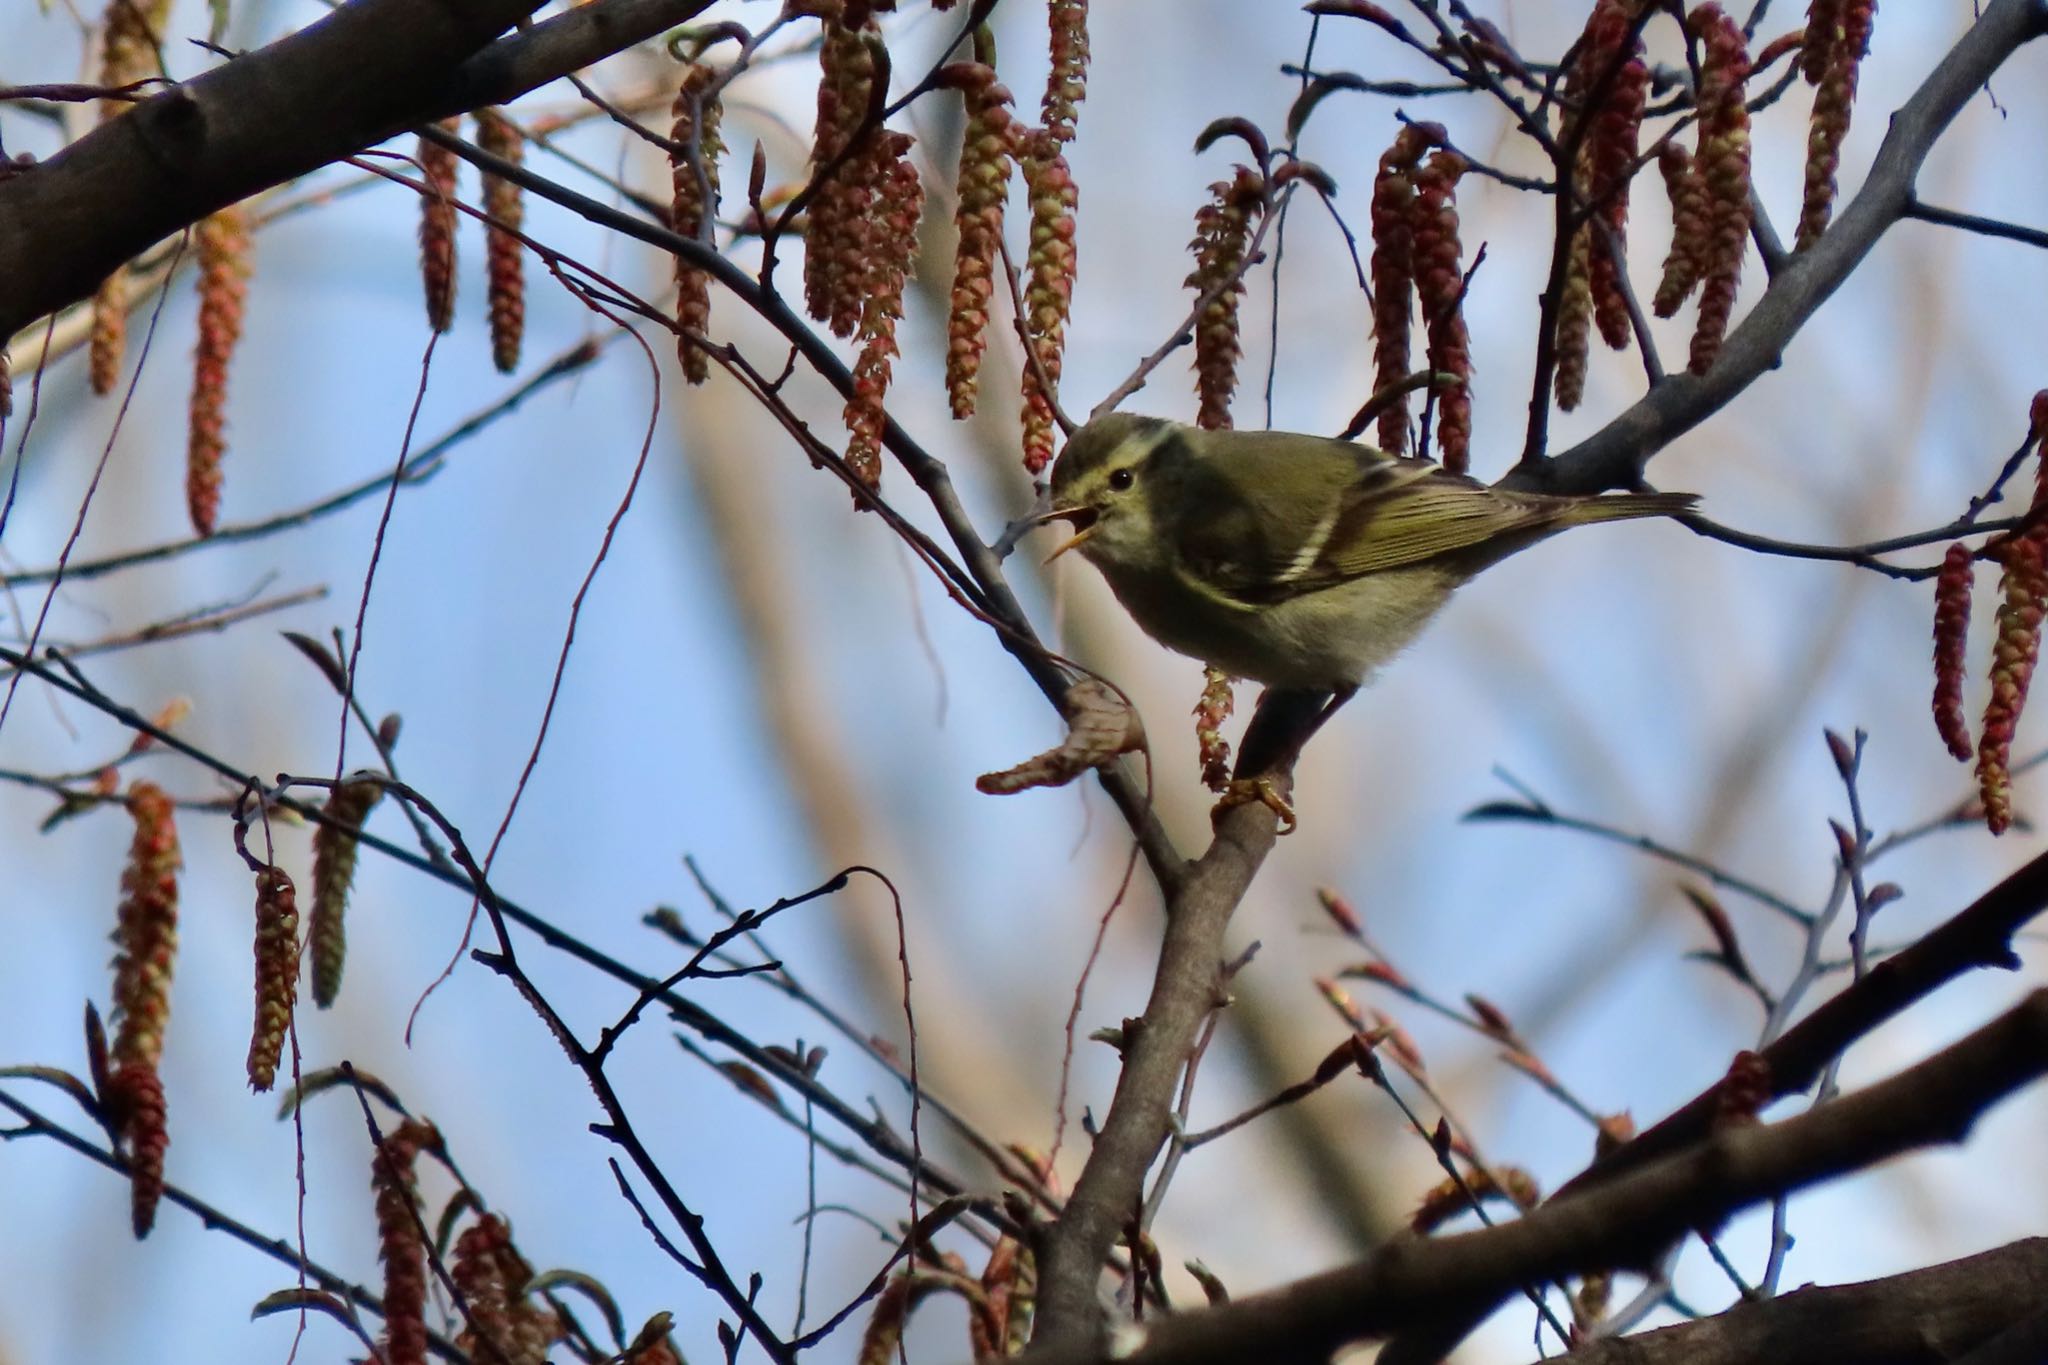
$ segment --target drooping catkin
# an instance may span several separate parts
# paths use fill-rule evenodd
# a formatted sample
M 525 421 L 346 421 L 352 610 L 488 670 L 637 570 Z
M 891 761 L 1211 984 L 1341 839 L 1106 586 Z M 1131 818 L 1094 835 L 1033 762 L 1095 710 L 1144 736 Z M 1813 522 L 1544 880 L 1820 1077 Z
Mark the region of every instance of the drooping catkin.
M 2048 603 L 2048 570 L 2044 570 L 2042 539 L 2031 533 L 2013 538 L 2003 549 L 2002 601 L 1997 611 L 1995 640 L 1990 675 L 1991 691 L 1982 720 L 1978 751 L 1977 778 L 1987 826 L 1993 834 L 2003 833 L 2012 823 L 2010 752 L 2038 658 L 2043 610 Z
M 1454 196 L 1458 182 L 1468 165 L 1456 152 L 1438 150 L 1415 173 L 1414 226 L 1412 243 L 1416 291 L 1424 326 L 1426 365 L 1435 377 L 1436 454 L 1445 469 L 1462 474 L 1469 464 L 1472 417 L 1471 379 L 1473 370 L 1469 337 L 1463 310 L 1465 286 L 1459 216 Z
M 1675 142 L 1666 142 L 1659 152 L 1659 167 L 1673 213 L 1673 234 L 1653 303 L 1653 312 L 1660 317 L 1672 317 L 1698 284 L 1705 263 L 1711 230 L 1711 215 L 1704 183 L 1689 151 Z
M 1414 290 L 1413 229 L 1413 172 L 1427 149 L 1444 141 L 1442 128 L 1433 124 L 1412 124 L 1404 126 L 1387 152 L 1382 155 L 1371 198 L 1370 218 L 1373 246 L 1370 263 L 1376 393 L 1390 393 L 1408 377 Z M 1409 405 L 1405 394 L 1388 401 L 1379 418 L 1378 445 L 1387 452 L 1400 453 L 1408 449 Z
M 1947 549 L 1935 585 L 1933 713 L 1937 730 L 1953 757 L 1966 762 L 1974 751 L 1963 707 L 1962 687 L 1965 675 L 1968 626 L 1974 574 L 1973 556 L 1969 545 L 1958 541 Z
M 1743 30 L 1717 4 L 1707 3 L 1692 12 L 1687 23 L 1701 43 L 1701 73 L 1697 100 L 1699 121 L 1696 164 L 1704 189 L 1708 211 L 1708 230 L 1702 262 L 1699 311 L 1689 357 L 1689 369 L 1703 375 L 1718 357 L 1730 320 L 1746 251 L 1750 225 L 1751 138 L 1745 88 L 1750 66 Z
M 1802 70 L 1817 87 L 1809 128 L 1802 207 L 1794 247 L 1801 251 L 1817 240 L 1829 222 L 1836 196 L 1841 150 L 1850 126 L 1862 60 L 1868 51 L 1877 0 L 1815 0 L 1809 9 L 1806 46 L 1802 54 Z
M 807 213 L 804 277 L 807 309 L 813 318 L 827 323 L 834 335 L 851 336 L 859 325 L 866 222 L 872 186 L 858 179 L 858 169 L 873 165 L 871 160 L 856 157 L 838 161 L 866 119 L 877 68 L 871 20 L 854 27 L 842 20 L 854 17 L 828 13 L 820 51 L 820 77 L 812 159 L 814 175 L 840 164 L 818 184 Z
M 116 940 L 114 998 L 116 1033 L 110 1056 L 116 1065 L 142 1063 L 154 1070 L 160 1061 L 167 1022 L 177 943 L 178 875 L 182 862 L 171 799 L 154 783 L 135 782 L 125 801 L 135 826 L 123 879 Z
M 554 1312 L 530 1303 L 524 1288 L 534 1278 L 531 1268 L 514 1247 L 509 1226 L 495 1214 L 483 1214 L 456 1238 L 450 1274 L 468 1308 L 468 1323 L 456 1342 L 477 1361 L 497 1361 L 504 1365 L 545 1365 L 547 1348 L 560 1335 L 561 1325 Z
M 421 1151 L 439 1147 L 439 1134 L 430 1123 L 411 1119 L 383 1137 L 373 1156 L 371 1178 L 380 1258 L 384 1267 L 383 1291 L 385 1329 L 381 1344 L 385 1365 L 426 1365 L 428 1340 L 425 1319 L 427 1276 L 425 1246 L 416 1205 L 416 1160 Z
M 956 220 L 958 241 L 948 317 L 947 385 L 952 416 L 961 420 L 974 413 L 981 361 L 986 349 L 1012 163 L 1011 146 L 1015 124 L 1010 109 L 1011 93 L 996 81 L 994 70 L 984 65 L 964 65 L 958 83 L 966 99 L 966 119 L 958 177 Z
M 1559 409 L 1573 411 L 1582 403 L 1590 359 L 1590 340 L 1593 314 L 1592 267 L 1592 246 L 1590 233 L 1575 233 L 1569 245 L 1566 269 L 1557 312 L 1553 390 Z
M 1232 424 L 1230 404 L 1238 379 L 1238 363 L 1242 354 L 1238 311 L 1245 288 L 1243 273 L 1251 232 L 1266 203 L 1265 178 L 1249 166 L 1236 166 L 1231 179 L 1210 185 L 1210 199 L 1196 213 L 1196 233 L 1188 245 L 1196 264 L 1183 283 L 1199 297 L 1213 293 L 1197 318 L 1194 330 L 1194 362 L 1199 403 L 1197 425 L 1207 429 L 1229 429 Z
M 507 375 L 517 369 L 522 348 L 525 311 L 523 260 L 524 247 L 518 235 L 523 225 L 523 190 L 516 181 L 488 172 L 482 175 L 482 202 L 487 215 L 486 238 L 487 301 L 494 367 Z M 500 108 L 484 108 L 475 113 L 478 148 L 516 166 L 523 161 L 524 141 L 519 129 Z
M 1049 46 L 1049 75 L 1042 106 L 1042 125 L 1055 142 L 1063 145 L 1073 139 L 1079 104 L 1086 96 L 1086 69 L 1090 58 L 1087 0 L 1048 0 Z
M 432 331 L 444 333 L 452 329 L 456 282 L 456 231 L 459 214 L 454 206 L 459 160 L 454 152 L 423 136 L 418 140 L 417 155 L 426 192 L 421 195 L 419 236 L 423 290 L 427 316 Z M 459 120 L 449 119 L 438 125 L 443 132 L 459 131 Z
M 1579 116 L 1587 121 L 1574 176 L 1575 190 L 1588 217 L 1578 230 L 1586 235 L 1587 280 L 1594 319 L 1604 341 L 1614 349 L 1626 348 L 1633 336 L 1621 279 L 1625 266 L 1630 183 L 1636 169 L 1640 127 L 1648 94 L 1649 75 L 1635 27 L 1636 4 L 1631 0 L 1598 0 L 1580 41 L 1579 56 L 1567 78 L 1567 94 L 1588 103 Z
M 869 156 L 879 163 L 863 177 L 874 185 L 873 206 L 866 232 L 868 244 L 859 335 L 863 344 L 853 370 L 854 394 L 845 407 L 844 418 L 851 434 L 846 456 L 849 469 L 871 489 L 879 486 L 881 442 L 886 421 L 885 399 L 891 376 L 891 359 L 898 354 L 897 325 L 901 318 L 904 285 L 913 261 L 924 194 L 916 168 L 907 157 L 914 141 L 908 134 L 885 130 L 878 133 Z
M 170 0 L 109 0 L 101 33 L 100 84 L 110 88 L 125 87 L 160 73 L 159 49 L 170 14 Z M 128 310 L 132 293 L 129 267 L 123 263 L 110 274 L 93 296 L 88 344 L 88 374 L 91 391 L 102 396 L 111 393 L 117 383 L 126 340 Z M 104 124 L 133 107 L 124 99 L 104 99 L 99 103 L 98 120 Z
M 109 1108 L 120 1116 L 120 1130 L 128 1161 L 131 1181 L 131 1224 L 135 1238 L 142 1239 L 150 1233 L 165 1186 L 165 1164 L 168 1146 L 167 1107 L 160 1074 L 153 1063 L 135 1061 L 119 1066 L 112 1075 Z
M 177 938 L 178 874 L 182 862 L 171 799 L 152 782 L 133 783 L 126 802 L 135 826 L 124 874 L 116 933 L 114 1000 L 116 1032 L 110 1051 L 109 1092 L 101 1097 L 122 1138 L 131 1170 L 133 1234 L 140 1239 L 150 1231 L 163 1188 L 165 1155 L 168 1147 L 167 1110 L 159 1069 L 168 1017 Z
M 1223 792 L 1230 784 L 1230 746 L 1220 729 L 1235 708 L 1231 679 L 1215 667 L 1205 667 L 1203 690 L 1193 711 L 1202 781 L 1212 791 Z
M 284 1042 L 291 1025 L 296 1000 L 299 968 L 299 921 L 295 887 L 289 875 L 277 866 L 267 866 L 256 874 L 254 950 L 254 1018 L 247 1062 L 248 1081 L 255 1091 L 267 1091 L 273 1086 Z
M 217 523 L 221 497 L 227 381 L 230 362 L 241 335 L 250 266 L 250 244 L 245 210 L 237 204 L 204 218 L 195 229 L 199 309 L 193 385 L 190 401 L 186 490 L 189 518 L 196 534 L 211 535 Z
M 324 810 L 329 822 L 320 823 L 313 836 L 313 895 L 309 932 L 313 994 L 317 1007 L 329 1008 L 338 996 L 345 961 L 346 937 L 344 918 L 358 855 L 357 834 L 384 790 L 379 784 L 364 780 L 339 783 L 331 793 Z
M 1075 244 L 1077 188 L 1064 155 L 1058 154 L 1056 141 L 1042 132 L 1030 139 L 1025 162 L 1025 179 L 1032 211 L 1025 291 L 1025 343 L 1038 363 L 1026 362 L 1022 377 L 1023 445 L 1026 469 L 1035 476 L 1051 463 L 1056 422 L 1053 403 L 1062 369 L 1066 325 L 1071 309 L 1077 266 Z
M 720 159 L 725 149 L 721 134 L 722 100 L 710 90 L 721 74 L 712 67 L 696 63 L 685 71 L 672 107 L 671 143 L 692 152 L 671 155 L 672 228 L 679 236 L 703 242 L 708 224 L 715 221 L 720 196 Z M 707 336 L 710 320 L 710 276 L 678 256 L 676 261 L 678 354 L 685 380 L 692 385 L 705 383 L 709 376 L 709 358 L 695 339 Z

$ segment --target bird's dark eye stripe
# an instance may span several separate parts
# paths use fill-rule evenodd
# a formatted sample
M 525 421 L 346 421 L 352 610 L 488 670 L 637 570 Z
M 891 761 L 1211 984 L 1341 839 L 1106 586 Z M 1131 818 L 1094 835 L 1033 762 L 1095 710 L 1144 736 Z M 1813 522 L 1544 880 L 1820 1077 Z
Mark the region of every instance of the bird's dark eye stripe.
M 1132 469 L 1126 467 L 1115 470 L 1110 476 L 1109 484 L 1112 489 L 1118 491 L 1125 491 L 1132 487 L 1135 481 L 1135 475 Z

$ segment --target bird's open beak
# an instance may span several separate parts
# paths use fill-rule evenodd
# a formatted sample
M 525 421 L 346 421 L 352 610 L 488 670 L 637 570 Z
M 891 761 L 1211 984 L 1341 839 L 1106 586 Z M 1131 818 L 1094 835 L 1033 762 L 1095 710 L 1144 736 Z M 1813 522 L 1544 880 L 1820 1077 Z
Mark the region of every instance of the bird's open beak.
M 1099 515 L 1095 509 L 1083 506 L 1053 509 L 1033 519 L 1033 525 L 1045 525 L 1055 521 L 1067 521 L 1076 532 L 1056 547 L 1042 563 L 1047 565 L 1087 541 L 1096 532 Z

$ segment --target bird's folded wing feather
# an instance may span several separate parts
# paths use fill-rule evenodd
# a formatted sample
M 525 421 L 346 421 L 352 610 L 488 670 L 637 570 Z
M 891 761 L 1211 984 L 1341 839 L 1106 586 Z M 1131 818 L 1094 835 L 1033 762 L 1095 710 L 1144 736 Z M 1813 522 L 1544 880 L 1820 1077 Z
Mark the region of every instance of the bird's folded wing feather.
M 1177 545 L 1183 563 L 1202 587 L 1245 606 L 1270 604 L 1370 574 L 1414 566 L 1524 530 L 1537 530 L 1556 515 L 1543 500 L 1517 498 L 1423 461 L 1393 458 L 1347 445 L 1344 461 L 1309 457 L 1289 470 L 1258 468 L 1295 458 L 1280 451 L 1236 459 L 1228 487 L 1191 487 Z

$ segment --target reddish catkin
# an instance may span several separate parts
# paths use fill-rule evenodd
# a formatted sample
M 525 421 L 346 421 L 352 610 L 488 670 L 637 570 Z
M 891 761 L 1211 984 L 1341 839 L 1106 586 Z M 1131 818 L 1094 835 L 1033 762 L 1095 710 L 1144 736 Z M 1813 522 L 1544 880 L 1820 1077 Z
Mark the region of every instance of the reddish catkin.
M 1237 383 L 1240 357 L 1239 306 L 1244 291 L 1243 270 L 1252 226 L 1264 206 L 1266 187 L 1263 177 L 1249 167 L 1239 165 L 1231 179 L 1210 185 L 1211 200 L 1196 212 L 1196 233 L 1188 245 L 1196 264 L 1183 283 L 1199 297 L 1216 290 L 1199 315 L 1194 330 L 1194 362 L 1199 402 L 1197 425 L 1207 429 L 1231 428 L 1230 402 Z
M 1086 97 L 1086 71 L 1090 56 L 1087 26 L 1088 10 L 1087 0 L 1048 0 L 1050 70 L 1042 107 L 1042 125 L 1055 142 L 1063 145 L 1074 138 L 1079 103 Z
M 1794 248 L 1803 250 L 1817 240 L 1828 224 L 1835 201 L 1841 150 L 1850 126 L 1862 59 L 1867 54 L 1876 8 L 1876 0 L 1817 0 L 1808 11 L 1808 46 L 1803 54 L 1802 69 L 1810 73 L 1818 66 L 1817 90 L 1809 127 L 1802 208 Z M 1814 43 L 1817 29 L 1824 24 L 1830 31 L 1816 50 Z
M 114 1092 L 111 1109 L 120 1115 L 120 1131 L 125 1144 L 131 1180 L 131 1222 L 134 1235 L 141 1240 L 151 1231 L 164 1188 L 164 1172 L 168 1145 L 167 1108 L 161 1078 L 153 1062 L 133 1061 L 119 1067 L 110 1081 Z
M 1717 359 L 1730 319 L 1746 251 L 1750 222 L 1751 141 L 1745 88 L 1750 65 L 1743 31 L 1717 4 L 1708 3 L 1693 11 L 1686 21 L 1703 46 L 1698 96 L 1698 149 L 1696 158 L 1708 205 L 1709 229 L 1702 265 L 1699 311 L 1690 351 L 1689 369 L 1703 375 Z
M 1435 124 L 1406 125 L 1380 160 L 1369 209 L 1373 247 L 1370 260 L 1376 393 L 1387 393 L 1407 379 L 1414 290 L 1412 173 L 1427 149 L 1443 140 L 1443 130 Z M 1379 419 L 1378 444 L 1390 453 L 1400 453 L 1408 447 L 1409 404 L 1405 395 L 1387 402 Z
M 102 283 L 93 298 L 88 347 L 88 380 L 93 393 L 104 396 L 112 392 L 118 381 L 121 362 L 125 351 L 128 310 L 132 283 L 128 267 L 123 265 L 116 268 Z
M 1810 0 L 1799 60 L 1799 70 L 1808 84 L 1818 86 L 1824 79 L 1840 42 L 1843 25 L 1843 12 L 1849 0 Z
M 455 153 L 422 136 L 418 141 L 417 154 L 425 189 L 421 196 L 419 237 L 425 306 L 430 328 L 442 334 L 452 329 L 456 282 L 455 242 L 458 214 L 454 205 L 459 161 Z M 444 132 L 458 132 L 459 121 L 450 119 L 438 125 Z
M 852 372 L 853 394 L 843 413 L 850 435 L 846 458 L 850 471 L 871 489 L 879 486 L 881 441 L 886 418 L 885 401 L 894 357 L 899 353 L 895 332 L 902 315 L 903 286 L 913 260 L 924 195 L 915 166 L 907 159 L 914 140 L 908 135 L 883 129 L 876 136 L 872 156 L 887 163 L 869 175 L 876 187 L 873 212 L 867 231 L 868 245 L 860 333 L 863 345 Z
M 1659 152 L 1659 168 L 1672 209 L 1674 234 L 1653 301 L 1653 310 L 1658 317 L 1672 317 L 1698 284 L 1706 254 L 1711 228 L 1711 214 L 1704 185 L 1690 152 L 1674 142 L 1666 142 Z
M 839 336 L 850 336 L 858 326 L 862 303 L 859 286 L 870 186 L 857 179 L 859 169 L 872 168 L 872 158 L 856 158 L 841 165 L 817 184 L 807 216 L 804 276 L 808 312 Z M 828 16 L 820 50 L 821 71 L 812 157 L 814 175 L 833 165 L 865 120 L 876 69 L 875 55 L 867 33 Z
M 158 51 L 170 13 L 170 0 L 112 0 L 105 13 L 100 60 L 100 82 L 107 87 L 126 86 L 160 73 Z M 118 266 L 103 283 L 93 298 L 88 351 L 88 377 L 93 392 L 104 396 L 115 388 L 125 347 L 131 282 L 127 265 Z M 129 101 L 109 99 L 99 104 L 99 119 L 103 124 L 133 107 Z
M 672 227 L 679 236 L 704 242 L 708 225 L 715 221 L 720 194 L 719 163 L 725 149 L 721 134 L 722 102 L 717 95 L 707 93 L 721 74 L 714 68 L 699 64 L 685 71 L 673 104 L 670 140 L 677 149 L 694 149 L 694 155 L 671 153 Z M 703 384 L 709 377 L 709 356 L 693 339 L 707 336 L 710 320 L 710 278 L 705 271 L 692 267 L 679 255 L 675 267 L 677 290 L 678 356 L 687 383 Z
M 1556 364 L 1553 389 L 1558 406 L 1565 411 L 1575 410 L 1582 401 L 1589 366 L 1593 297 L 1591 278 L 1591 235 L 1582 231 L 1574 235 L 1569 247 L 1566 272 L 1558 307 L 1555 344 Z
M 482 203 L 489 220 L 486 230 L 487 301 L 494 367 L 507 375 L 517 369 L 522 348 L 525 313 L 523 246 L 518 235 L 523 225 L 523 190 L 515 181 L 487 172 L 482 177 Z M 516 166 L 523 161 L 524 140 L 517 126 L 498 108 L 484 108 L 475 114 L 477 144 L 484 151 Z
M 949 306 L 946 376 L 951 412 L 957 420 L 971 416 L 975 409 L 980 363 L 985 352 L 1012 160 L 1010 149 L 1015 123 L 1009 107 L 1012 97 L 987 65 L 964 65 L 960 83 L 966 99 L 966 121 L 958 176 L 956 219 L 958 242 Z
M 1996 635 L 1990 673 L 1991 693 L 1984 712 L 1978 751 L 1977 779 L 1988 828 L 1995 834 L 2003 833 L 2012 822 L 2010 756 L 2016 729 L 2038 657 L 2044 596 L 2048 596 L 2048 578 L 2044 578 L 2042 542 L 2030 533 L 2010 541 L 2003 549 L 2002 600 L 1996 616 Z
M 1580 115 L 1589 120 L 1578 158 L 1576 188 L 1591 219 L 1579 228 L 1588 236 L 1589 282 L 1594 319 L 1605 342 L 1614 349 L 1624 349 L 1633 337 L 1621 276 L 1625 265 L 1630 181 L 1636 169 L 1640 130 L 1650 79 L 1630 15 L 1636 6 L 1629 0 L 1599 0 L 1582 38 L 1579 58 L 1567 82 L 1568 93 L 1599 102 Z
M 313 892 L 309 936 L 314 1001 L 321 1009 L 331 1007 L 338 995 L 344 967 L 346 944 L 344 917 L 358 855 L 357 833 L 383 792 L 381 785 L 370 782 L 344 782 L 333 789 L 323 811 L 331 822 L 318 825 L 313 836 Z
M 197 342 L 190 404 L 186 491 L 190 521 L 197 535 L 211 535 L 217 523 L 221 494 L 228 367 L 241 335 L 250 264 L 250 248 L 245 211 L 238 204 L 204 218 L 195 230 L 195 252 L 199 268 Z
M 415 1162 L 421 1151 L 439 1146 L 439 1135 L 430 1123 L 411 1119 L 382 1138 L 373 1157 L 371 1180 L 380 1253 L 384 1268 L 383 1290 L 385 1327 L 382 1348 L 385 1365 L 426 1365 L 428 1336 L 425 1321 L 426 1281 L 425 1247 L 416 1206 Z
M 131 786 L 126 803 L 135 825 L 127 864 L 123 873 L 116 942 L 114 1001 L 117 1028 L 111 1055 L 117 1065 L 141 1063 L 154 1070 L 161 1057 L 177 943 L 178 891 L 177 874 L 182 864 L 171 799 L 154 783 L 138 782 Z
M 1964 678 L 1970 605 L 1974 574 L 1973 555 L 1968 545 L 1961 541 L 1948 547 L 1935 585 L 1933 714 L 1937 730 L 1953 757 L 1966 762 L 1974 749 L 1963 709 L 1962 687 Z
M 1425 329 L 1427 367 L 1433 374 L 1452 378 L 1435 386 L 1436 438 L 1438 458 L 1447 470 L 1461 474 L 1468 468 L 1472 422 L 1471 382 L 1472 368 L 1469 337 L 1462 309 L 1465 290 L 1459 216 L 1454 197 L 1457 183 L 1467 169 L 1466 160 L 1453 151 L 1437 151 L 1415 173 L 1413 252 L 1417 296 Z
M 274 1083 L 284 1041 L 290 1027 L 296 1001 L 299 966 L 299 921 L 295 887 L 289 875 L 276 866 L 265 867 L 256 874 L 254 953 L 254 1019 L 247 1061 L 248 1080 L 253 1090 L 268 1091 Z
M 1230 746 L 1221 733 L 1221 727 L 1234 711 L 1234 700 L 1231 678 L 1213 667 L 1204 667 L 1205 686 L 1193 711 L 1202 781 L 1211 791 L 1222 792 L 1228 787 L 1230 780 Z
M 512 1305 L 520 1287 L 508 1282 L 506 1254 L 510 1249 L 509 1229 L 498 1216 L 486 1214 L 456 1237 L 449 1276 L 462 1295 L 466 1310 L 466 1326 L 455 1343 L 474 1359 L 502 1361 L 504 1365 L 532 1365 L 532 1358 L 516 1346 Z
M 1052 402 L 1061 374 L 1066 324 L 1070 313 L 1076 272 L 1075 219 L 1078 191 L 1065 158 L 1057 153 L 1057 142 L 1042 132 L 1033 137 L 1025 163 L 1025 179 L 1032 211 L 1025 288 L 1025 340 L 1038 365 L 1027 360 L 1022 375 L 1023 406 L 1022 411 L 1024 463 L 1029 473 L 1038 474 L 1052 461 L 1055 420 Z M 1040 369 L 1054 393 L 1048 394 L 1039 382 Z
M 483 1214 L 455 1240 L 451 1278 L 463 1294 L 472 1330 L 464 1330 L 457 1342 L 475 1359 L 509 1365 L 545 1365 L 547 1348 L 561 1335 L 561 1323 L 551 1310 L 535 1307 L 526 1299 L 525 1286 L 533 1280 L 533 1270 L 515 1248 L 508 1225 L 497 1215 Z

